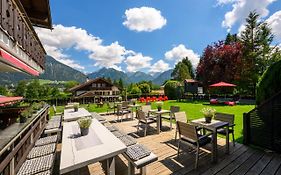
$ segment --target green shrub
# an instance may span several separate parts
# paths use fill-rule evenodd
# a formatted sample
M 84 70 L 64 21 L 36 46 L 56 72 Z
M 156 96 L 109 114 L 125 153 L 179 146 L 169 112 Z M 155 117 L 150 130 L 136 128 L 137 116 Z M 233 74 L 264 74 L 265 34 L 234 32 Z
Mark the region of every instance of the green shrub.
M 256 100 L 258 106 L 260 104 L 278 92 L 281 91 L 281 61 L 279 61 L 275 63 L 266 70 L 259 80 L 256 90 Z
M 170 81 L 167 81 L 164 87 L 164 92 L 166 96 L 168 96 L 169 99 L 178 99 L 179 97 L 179 93 L 178 91 L 180 84 L 178 81 L 168 80 Z

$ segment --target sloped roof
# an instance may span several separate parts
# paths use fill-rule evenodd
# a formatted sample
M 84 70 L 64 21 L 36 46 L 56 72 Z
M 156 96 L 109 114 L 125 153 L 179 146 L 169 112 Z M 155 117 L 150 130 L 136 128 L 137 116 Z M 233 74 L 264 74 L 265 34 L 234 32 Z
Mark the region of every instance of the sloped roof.
M 75 91 L 80 89 L 93 83 L 99 80 L 101 80 L 111 85 L 112 86 L 116 86 L 114 85 L 110 82 L 106 80 L 103 78 L 95 78 L 97 79 L 93 79 L 86 82 L 78 85 L 68 90 L 71 91 Z

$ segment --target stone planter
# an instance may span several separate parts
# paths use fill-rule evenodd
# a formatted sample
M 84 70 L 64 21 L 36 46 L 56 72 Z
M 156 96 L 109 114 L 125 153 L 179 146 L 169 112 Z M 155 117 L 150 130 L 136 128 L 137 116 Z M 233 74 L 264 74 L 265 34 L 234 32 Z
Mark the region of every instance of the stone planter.
M 83 136 L 88 135 L 89 131 L 89 128 L 80 128 L 81 136 Z

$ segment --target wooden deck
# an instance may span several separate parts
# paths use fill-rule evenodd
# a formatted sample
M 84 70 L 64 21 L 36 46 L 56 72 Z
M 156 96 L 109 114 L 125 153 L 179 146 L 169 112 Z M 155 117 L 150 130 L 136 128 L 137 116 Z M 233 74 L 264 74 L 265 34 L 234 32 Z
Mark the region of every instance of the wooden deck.
M 158 156 L 158 160 L 147 167 L 147 175 L 162 174 L 180 174 L 178 175 L 187 174 L 219 174 L 223 175 L 230 174 L 235 174 L 239 175 L 244 174 L 262 174 L 266 175 L 275 174 L 281 174 L 281 155 L 259 151 L 249 147 L 237 143 L 234 148 L 233 145 L 230 141 L 230 154 L 224 154 L 225 146 L 224 148 L 225 140 L 223 139 L 218 139 L 218 163 L 215 164 L 211 163 L 211 151 L 211 144 L 202 150 L 199 160 L 199 165 L 197 170 L 194 169 L 195 155 L 193 151 L 189 150 L 183 145 L 182 148 L 185 147 L 177 158 L 177 143 L 174 139 L 175 129 L 171 131 L 168 129 L 169 124 L 163 121 L 164 131 L 159 134 L 156 134 L 156 125 L 152 125 L 152 127 L 148 129 L 148 134 L 145 138 L 141 129 L 139 133 L 136 133 L 137 120 L 133 121 L 129 120 L 118 123 L 114 122 L 116 118 L 113 116 L 106 116 L 107 119 L 121 130 L 136 138 L 138 142 L 144 145 L 148 148 L 155 154 Z M 103 166 L 99 163 L 95 163 L 81 169 L 79 174 L 87 175 L 90 174 L 101 175 L 105 174 Z M 116 175 L 126 175 L 128 162 L 121 154 L 116 160 Z

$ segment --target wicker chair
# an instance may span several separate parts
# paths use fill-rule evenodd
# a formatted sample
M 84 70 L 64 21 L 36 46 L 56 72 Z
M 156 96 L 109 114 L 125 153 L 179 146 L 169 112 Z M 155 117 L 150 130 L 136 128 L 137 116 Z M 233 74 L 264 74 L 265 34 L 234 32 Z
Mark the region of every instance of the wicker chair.
M 210 143 L 211 143 L 212 139 L 209 137 L 207 137 L 211 134 L 207 135 L 201 135 L 197 133 L 197 129 L 196 126 L 189 124 L 183 122 L 177 121 L 177 126 L 179 133 L 178 150 L 178 155 L 179 157 L 180 146 L 181 142 L 186 143 L 186 144 L 191 146 L 191 147 L 196 149 L 196 159 L 195 166 L 196 170 L 198 166 L 199 153 L 200 147 L 202 147 Z
M 136 117 L 138 120 L 137 132 L 139 132 L 139 130 L 140 124 L 144 124 L 145 125 L 144 136 L 146 136 L 148 124 L 149 125 L 153 123 L 156 123 L 156 120 L 155 119 L 150 117 L 146 117 L 146 116 L 145 112 L 141 110 L 137 110 L 137 117 Z
M 232 114 L 216 113 L 215 117 L 213 118 L 216 120 L 225 121 L 223 122 L 228 122 L 229 124 L 229 134 L 232 134 L 233 146 L 235 146 L 234 128 L 235 124 L 234 125 L 234 120 L 235 116 Z M 217 133 L 225 136 L 226 134 L 226 129 L 222 128 L 218 130 Z
M 157 116 L 151 114 L 150 112 L 151 108 L 151 105 L 144 105 L 140 107 L 142 108 L 141 109 L 145 114 L 145 115 L 151 118 L 155 117 L 154 118 Z

